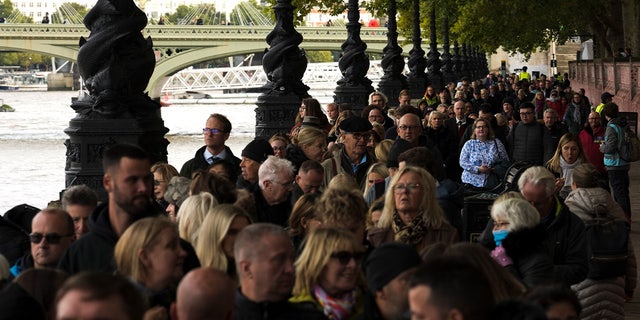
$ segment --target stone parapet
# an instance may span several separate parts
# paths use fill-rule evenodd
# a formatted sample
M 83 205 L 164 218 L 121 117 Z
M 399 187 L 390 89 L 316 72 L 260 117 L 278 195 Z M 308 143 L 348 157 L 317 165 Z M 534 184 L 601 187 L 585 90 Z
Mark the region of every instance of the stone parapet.
M 640 67 L 640 60 L 630 60 L 622 61 L 607 59 L 609 60 L 594 59 L 596 60 L 573 61 L 569 62 L 569 77 L 571 82 L 571 86 L 575 91 L 584 87 L 586 96 L 590 98 L 591 101 L 595 106 L 601 102 L 600 97 L 603 92 L 608 92 L 614 95 L 613 101 L 620 107 L 620 111 L 631 112 L 640 112 L 640 82 L 638 78 Z

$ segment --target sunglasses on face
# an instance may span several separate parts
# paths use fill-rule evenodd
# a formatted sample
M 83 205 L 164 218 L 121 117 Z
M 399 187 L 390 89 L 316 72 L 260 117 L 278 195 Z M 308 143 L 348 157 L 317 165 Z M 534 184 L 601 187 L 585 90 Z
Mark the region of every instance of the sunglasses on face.
M 347 265 L 353 258 L 357 263 L 361 261 L 364 255 L 362 252 L 354 252 L 354 253 L 346 251 L 342 251 L 331 254 L 331 257 L 336 259 L 343 265 Z
M 44 234 L 40 233 L 31 233 L 29 236 L 30 241 L 34 244 L 38 244 L 44 239 L 50 244 L 58 244 L 61 240 L 63 238 L 73 236 L 71 235 L 62 235 L 55 233 Z

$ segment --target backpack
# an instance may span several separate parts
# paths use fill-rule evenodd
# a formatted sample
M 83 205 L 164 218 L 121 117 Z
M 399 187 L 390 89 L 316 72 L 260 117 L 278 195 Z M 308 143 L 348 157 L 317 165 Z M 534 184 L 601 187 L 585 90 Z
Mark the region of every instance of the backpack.
M 630 225 L 624 220 L 615 219 L 606 213 L 599 217 L 596 210 L 596 218 L 585 222 L 585 233 L 587 244 L 589 263 L 589 270 L 587 278 L 596 280 L 612 278 L 624 275 L 626 272 L 628 253 L 628 245 L 630 229 Z
M 634 162 L 640 160 L 640 140 L 636 134 L 627 126 L 624 127 L 624 131 L 622 135 L 617 125 L 613 124 L 609 124 L 609 126 L 614 128 L 619 138 L 618 152 L 621 159 L 628 162 Z

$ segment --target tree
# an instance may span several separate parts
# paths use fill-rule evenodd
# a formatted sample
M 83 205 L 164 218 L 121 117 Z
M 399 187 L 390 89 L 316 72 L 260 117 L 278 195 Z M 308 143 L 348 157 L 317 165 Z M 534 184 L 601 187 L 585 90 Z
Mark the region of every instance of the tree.
M 73 2 L 68 2 L 60 5 L 56 11 L 51 15 L 52 23 L 65 23 L 65 21 L 69 23 L 76 24 L 81 24 L 83 19 L 87 12 L 87 8 L 80 4 Z
M 14 10 L 13 3 L 9 0 L 5 0 L 0 2 L 0 17 L 5 18 L 9 17 L 13 11 Z
M 428 38 L 429 14 L 431 8 L 436 8 L 439 39 L 441 39 L 443 22 L 442 18 L 446 16 L 449 21 L 451 39 L 477 46 L 483 51 L 492 52 L 501 47 L 511 53 L 517 52 L 528 55 L 540 48 L 545 49 L 553 42 L 564 43 L 569 37 L 577 35 L 589 35 L 595 39 L 597 55 L 605 57 L 613 54 L 617 48 L 630 46 L 636 53 L 640 48 L 640 32 L 638 27 L 640 19 L 640 6 L 637 1 L 619 0 L 568 0 L 560 1 L 550 0 L 524 1 L 502 0 L 433 0 L 421 2 L 421 22 L 422 38 Z M 332 0 L 293 0 L 296 20 L 300 22 L 314 7 L 334 15 L 345 11 L 344 1 Z M 412 0 L 397 0 L 398 13 L 398 32 L 407 39 L 411 39 L 412 29 Z M 385 16 L 389 0 L 372 0 L 367 2 L 361 1 L 362 5 L 376 16 Z M 275 4 L 277 0 L 268 0 L 271 4 Z

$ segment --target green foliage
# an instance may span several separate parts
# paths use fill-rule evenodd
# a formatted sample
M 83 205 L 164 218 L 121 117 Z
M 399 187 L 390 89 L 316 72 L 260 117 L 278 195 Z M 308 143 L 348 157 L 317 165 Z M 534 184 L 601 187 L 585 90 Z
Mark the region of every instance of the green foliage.
M 316 63 L 333 62 L 333 57 L 331 52 L 329 51 L 305 51 L 305 53 L 307 57 L 309 63 Z
M 57 24 L 66 22 L 74 24 L 78 24 L 82 23 L 82 20 L 88 11 L 86 7 L 80 4 L 73 2 L 68 2 L 60 5 L 56 11 L 51 16 L 51 22 Z
M 9 0 L 3 0 L 5 1 L 0 1 L 0 17 L 5 17 L 3 18 L 9 17 L 14 10 L 14 8 L 13 3 Z
M 50 56 L 40 54 L 23 52 L 4 52 L 0 54 L 0 65 L 5 65 L 20 66 L 26 69 L 35 68 L 39 64 L 41 69 L 50 68 L 51 60 Z
M 295 7 L 294 12 L 294 23 L 300 26 L 303 22 L 305 17 L 310 13 L 312 9 L 317 8 L 320 12 L 324 12 L 333 15 L 338 15 L 344 12 L 347 7 L 345 1 L 331 0 L 322 1 L 320 0 L 292 0 L 292 5 Z M 276 5 L 277 1 L 275 0 L 265 0 L 268 4 L 263 11 L 264 12 L 273 18 L 274 14 L 272 7 Z

